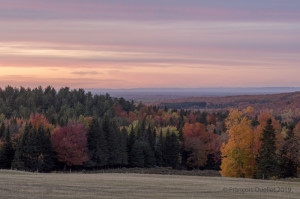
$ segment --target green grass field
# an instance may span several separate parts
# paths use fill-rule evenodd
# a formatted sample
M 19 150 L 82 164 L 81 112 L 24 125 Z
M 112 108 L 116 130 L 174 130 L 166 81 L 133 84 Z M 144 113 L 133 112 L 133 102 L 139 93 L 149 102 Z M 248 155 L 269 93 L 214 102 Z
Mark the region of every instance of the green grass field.
M 274 181 L 268 180 L 239 179 L 235 178 L 213 177 L 190 176 L 170 175 L 142 174 L 108 173 L 88 174 L 76 173 L 68 174 L 54 173 L 48 174 L 20 172 L 22 171 L 0 170 L 0 198 L 7 199 L 38 198 L 36 199 L 53 198 L 57 199 L 108 198 L 126 198 L 130 199 L 139 198 L 153 198 L 157 199 L 162 198 L 253 198 L 270 198 L 274 199 L 291 198 L 300 198 L 300 183 L 299 179 Z M 282 192 L 270 192 L 273 190 L 278 191 L 280 187 Z M 246 192 L 242 193 L 243 188 Z

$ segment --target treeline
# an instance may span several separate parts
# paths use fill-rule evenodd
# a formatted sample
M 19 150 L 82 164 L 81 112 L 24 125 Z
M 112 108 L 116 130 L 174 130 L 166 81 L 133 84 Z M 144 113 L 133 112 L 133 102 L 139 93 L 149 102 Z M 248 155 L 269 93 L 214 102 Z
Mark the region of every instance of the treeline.
M 108 94 L 104 95 L 94 95 L 90 92 L 86 93 L 83 89 L 71 90 L 68 87 L 62 88 L 58 91 L 49 86 L 44 89 L 40 87 L 34 89 L 16 88 L 9 86 L 4 89 L 0 88 L 0 113 L 4 114 L 6 118 L 19 117 L 17 118 L 29 119 L 31 113 L 39 113 L 46 116 L 50 123 L 62 126 L 66 125 L 69 119 L 77 119 L 80 115 L 85 116 L 103 117 L 106 112 L 112 118 L 114 114 L 114 105 L 121 105 L 122 109 L 126 111 L 134 111 L 135 107 L 133 101 L 129 102 L 121 98 L 111 98 Z
M 0 91 L 0 168 L 10 168 L 29 171 L 49 172 L 54 170 L 77 169 L 95 170 L 108 168 L 135 167 L 149 168 L 154 167 L 171 167 L 175 169 L 205 169 L 220 170 L 222 176 L 267 178 L 276 177 L 294 177 L 299 173 L 300 124 L 298 119 L 282 122 L 268 112 L 260 112 L 259 114 L 250 107 L 244 110 L 221 111 L 213 113 L 196 111 L 171 109 L 154 106 L 137 105 L 123 99 L 112 98 L 108 95 L 93 95 L 82 90 L 71 90 L 67 87 L 56 91 L 53 87 L 30 89 L 8 87 Z
M 181 145 L 179 137 L 174 132 L 168 129 L 164 136 L 162 130 L 156 134 L 156 129 L 149 125 L 146 127 L 145 120 L 138 122 L 136 126 L 131 125 L 128 130 L 124 127 L 120 128 L 114 120 L 105 115 L 102 119 L 98 118 L 85 118 L 85 122 L 72 121 L 63 127 L 55 127 L 46 120 L 41 114 L 31 115 L 30 120 L 24 123 L 20 119 L 11 121 L 11 126 L 6 126 L 2 123 L 0 131 L 1 138 L 0 159 L 0 168 L 10 169 L 10 168 L 29 171 L 33 171 L 48 172 L 54 170 L 70 167 L 92 169 L 124 167 L 144 167 L 148 168 L 158 166 L 178 168 L 179 164 Z M 17 127 L 20 133 L 11 135 L 10 130 L 12 126 Z

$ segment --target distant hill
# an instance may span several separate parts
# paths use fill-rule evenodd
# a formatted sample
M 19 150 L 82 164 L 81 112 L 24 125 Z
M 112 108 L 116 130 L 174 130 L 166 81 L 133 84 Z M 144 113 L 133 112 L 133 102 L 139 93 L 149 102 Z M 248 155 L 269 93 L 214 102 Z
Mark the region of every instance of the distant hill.
M 283 115 L 283 117 L 300 117 L 300 92 L 293 92 L 291 93 L 274 94 L 258 95 L 243 95 L 233 96 L 211 97 L 195 97 L 176 99 L 165 100 L 156 102 L 151 104 L 159 105 L 163 107 L 165 106 L 169 108 L 178 109 L 188 109 L 195 110 L 195 109 L 211 111 L 226 110 L 233 108 L 243 109 L 251 105 L 257 112 L 261 111 L 266 110 L 271 112 L 276 115 Z
M 300 87 L 265 87 L 257 88 L 253 87 L 243 88 L 218 88 L 145 88 L 123 89 L 94 89 L 96 88 L 86 89 L 94 94 L 103 94 L 108 93 L 114 97 L 122 97 L 128 100 L 140 101 L 145 102 L 152 102 L 156 101 L 194 97 L 220 96 L 225 96 L 248 95 L 252 95 L 271 94 L 286 93 L 291 92 L 300 91 Z

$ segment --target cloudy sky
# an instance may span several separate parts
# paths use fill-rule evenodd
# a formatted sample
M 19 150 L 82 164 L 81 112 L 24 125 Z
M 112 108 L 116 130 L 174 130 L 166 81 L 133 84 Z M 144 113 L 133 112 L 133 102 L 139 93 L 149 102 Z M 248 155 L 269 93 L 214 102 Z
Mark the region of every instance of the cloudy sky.
M 241 0 L 118 0 L 103 1 L 99 0 L 0 0 L 0 87 L 8 85 L 30 87 L 51 85 L 57 88 L 64 86 L 76 88 L 160 88 L 177 87 L 181 88 L 194 87 L 253 87 L 276 86 L 300 86 L 300 0 L 261 0 L 257 1 Z

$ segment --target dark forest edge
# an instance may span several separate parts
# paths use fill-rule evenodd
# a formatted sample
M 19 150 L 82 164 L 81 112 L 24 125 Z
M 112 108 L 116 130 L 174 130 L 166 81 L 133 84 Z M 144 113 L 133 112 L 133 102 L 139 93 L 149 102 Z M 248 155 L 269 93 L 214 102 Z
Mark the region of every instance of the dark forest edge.
M 300 159 L 299 161 L 300 134 L 299 109 L 285 110 L 278 112 L 266 109 L 248 107 L 241 109 L 219 109 L 215 111 L 200 110 L 172 109 L 151 105 L 136 104 L 132 101 L 127 101 L 122 98 L 112 98 L 109 94 L 103 95 L 94 95 L 81 89 L 75 90 L 65 87 L 57 91 L 50 86 L 44 89 L 40 87 L 32 89 L 28 88 L 14 88 L 9 86 L 0 90 L 0 168 L 42 172 L 63 171 L 67 169 L 90 171 L 124 167 L 129 168 L 159 168 L 168 167 L 180 170 L 215 170 L 220 171 L 221 175 L 230 177 L 271 178 L 297 177 L 299 173 Z

